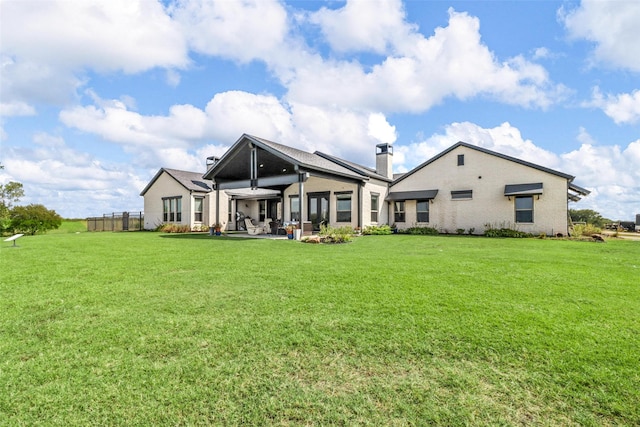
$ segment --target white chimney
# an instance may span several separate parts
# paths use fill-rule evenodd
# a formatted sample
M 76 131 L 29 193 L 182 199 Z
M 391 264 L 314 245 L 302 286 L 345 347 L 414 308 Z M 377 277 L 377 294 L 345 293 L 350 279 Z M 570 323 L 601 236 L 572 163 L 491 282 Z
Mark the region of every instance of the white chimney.
M 393 147 L 391 144 L 384 143 L 376 145 L 376 173 L 383 176 L 393 180 L 393 164 L 392 160 L 393 154 Z

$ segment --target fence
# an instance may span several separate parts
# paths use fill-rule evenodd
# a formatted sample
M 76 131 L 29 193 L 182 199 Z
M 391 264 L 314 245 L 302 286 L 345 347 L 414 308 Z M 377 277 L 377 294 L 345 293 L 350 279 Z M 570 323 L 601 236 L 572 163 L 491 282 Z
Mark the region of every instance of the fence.
M 105 214 L 101 217 L 91 217 L 87 218 L 87 231 L 141 231 L 144 227 L 144 216 L 143 212 L 132 213 L 128 212 L 117 213 Z

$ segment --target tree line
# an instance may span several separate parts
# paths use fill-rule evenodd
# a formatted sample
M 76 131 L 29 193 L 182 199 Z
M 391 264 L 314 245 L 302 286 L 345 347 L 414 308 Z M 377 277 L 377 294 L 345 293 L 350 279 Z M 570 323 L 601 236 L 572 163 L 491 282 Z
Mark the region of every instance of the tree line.
M 24 191 L 22 183 L 10 181 L 5 184 L 0 184 L 0 234 L 14 233 L 21 233 L 31 235 L 38 233 L 43 233 L 49 230 L 59 228 L 62 222 L 62 217 L 53 210 L 49 210 L 43 204 L 31 204 L 24 206 L 16 205 L 24 195 Z M 4 169 L 4 165 L 0 164 L 0 169 Z

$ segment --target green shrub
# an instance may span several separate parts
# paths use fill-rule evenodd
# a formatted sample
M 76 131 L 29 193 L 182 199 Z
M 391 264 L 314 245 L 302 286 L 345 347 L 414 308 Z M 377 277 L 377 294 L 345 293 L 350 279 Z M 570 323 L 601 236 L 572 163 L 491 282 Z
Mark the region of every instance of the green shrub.
M 392 230 L 390 226 L 388 225 L 382 225 L 378 226 L 376 225 L 372 225 L 364 228 L 362 232 L 363 235 L 387 235 L 392 234 Z
M 318 234 L 322 239 L 324 243 L 344 243 L 349 242 L 353 239 L 353 235 L 354 231 L 352 227 L 346 226 L 335 228 L 328 225 L 321 225 L 320 230 Z
M 582 237 L 580 236 L 590 237 L 595 234 L 599 234 L 602 232 L 601 228 L 595 226 L 591 224 L 587 224 L 585 225 L 576 225 L 573 227 L 573 231 L 572 235 L 575 237 Z
M 438 235 L 439 233 L 440 232 L 436 229 L 431 227 L 411 227 L 398 231 L 403 234 L 420 235 Z
M 163 224 L 159 227 L 158 231 L 166 233 L 187 233 L 191 231 L 190 227 L 188 225 L 174 224 L 168 223 L 170 224 Z
M 484 235 L 487 237 L 492 237 L 513 238 L 527 238 L 532 237 L 532 234 L 512 229 L 508 228 L 490 228 L 486 229 Z

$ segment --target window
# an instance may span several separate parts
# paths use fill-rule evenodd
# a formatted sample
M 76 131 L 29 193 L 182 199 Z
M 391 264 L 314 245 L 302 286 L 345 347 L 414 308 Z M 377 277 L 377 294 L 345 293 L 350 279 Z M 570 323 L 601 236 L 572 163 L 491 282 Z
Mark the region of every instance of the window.
M 181 196 L 176 197 L 163 198 L 163 222 L 181 222 Z
M 533 223 L 533 196 L 515 196 L 515 223 Z
M 203 218 L 203 198 L 195 198 L 194 201 L 194 221 L 197 222 L 202 222 Z
M 299 198 L 296 194 L 296 196 L 290 196 L 290 207 L 291 221 L 299 221 L 300 219 L 300 209 Z
M 351 194 L 337 194 L 336 197 L 337 202 L 336 204 L 337 218 L 337 222 L 351 222 Z
M 451 191 L 451 198 L 455 200 L 458 199 L 472 199 L 472 190 L 463 190 L 461 191 Z
M 418 200 L 417 203 L 417 222 L 421 222 L 428 223 L 429 221 L 429 204 L 430 204 L 429 200 Z
M 405 202 L 403 201 L 395 201 L 394 204 L 394 221 L 397 222 L 405 222 Z
M 457 156 L 457 165 L 459 166 L 463 166 L 464 164 L 464 154 L 461 154 Z
M 378 220 L 378 208 L 379 194 L 372 194 L 371 197 L 371 222 L 377 222 Z

